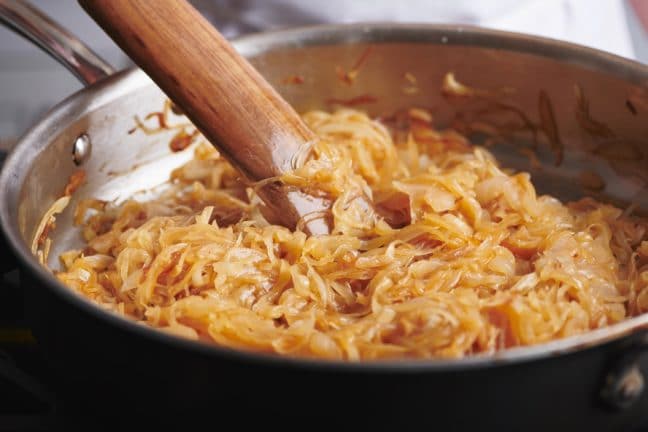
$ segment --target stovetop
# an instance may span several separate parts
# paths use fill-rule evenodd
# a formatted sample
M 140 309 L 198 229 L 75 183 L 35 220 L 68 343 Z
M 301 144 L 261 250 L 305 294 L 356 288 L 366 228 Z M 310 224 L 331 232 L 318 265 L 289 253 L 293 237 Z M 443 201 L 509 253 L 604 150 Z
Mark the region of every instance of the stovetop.
M 24 309 L 24 299 L 20 288 L 18 271 L 13 271 L 0 277 L 0 430 L 47 430 L 54 425 L 53 421 L 57 410 L 55 406 L 55 396 L 52 391 L 51 372 L 38 349 L 38 345 L 32 335 L 25 318 Z
M 105 418 L 98 422 L 95 415 L 88 415 L 86 410 L 75 402 L 69 402 L 59 390 L 65 387 L 64 381 L 51 370 L 29 328 L 25 315 L 25 302 L 17 270 L 0 276 L 0 431 L 10 430 L 31 431 L 70 430 L 114 430 L 119 424 L 111 424 L 109 418 Z M 92 392 L 88 391 L 87 398 L 92 400 Z

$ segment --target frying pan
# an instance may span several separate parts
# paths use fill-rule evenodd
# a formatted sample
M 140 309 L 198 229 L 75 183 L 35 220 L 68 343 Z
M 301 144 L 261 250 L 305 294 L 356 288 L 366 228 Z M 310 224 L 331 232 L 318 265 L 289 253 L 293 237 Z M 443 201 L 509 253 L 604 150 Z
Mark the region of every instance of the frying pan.
M 78 41 L 23 3 L 0 0 L 0 19 L 37 42 L 73 71 L 88 86 L 57 105 L 23 136 L 5 162 L 0 179 L 0 222 L 5 239 L 3 266 L 17 261 L 34 334 L 67 392 L 103 418 L 125 414 L 185 426 L 200 419 L 217 428 L 229 417 L 247 424 L 255 419 L 276 427 L 349 424 L 427 428 L 529 430 L 628 430 L 648 417 L 644 377 L 648 370 L 648 314 L 585 334 L 531 347 L 513 349 L 494 355 L 451 360 L 350 363 L 289 358 L 238 351 L 178 338 L 108 313 L 65 287 L 31 255 L 29 246 L 42 215 L 60 194 L 72 173 L 84 168 L 89 178 L 57 220 L 48 266 L 58 269 L 57 254 L 81 244 L 81 236 L 70 219 L 77 200 L 90 197 L 118 201 L 166 182 L 171 170 L 191 158 L 191 151 L 172 153 L 167 146 L 173 132 L 150 135 L 131 133 L 135 117 L 160 110 L 166 98 L 141 70 L 131 69 L 115 73 Z M 504 166 L 529 171 L 541 194 L 548 192 L 567 200 L 589 195 L 621 205 L 632 203 L 637 212 L 648 210 L 648 142 L 648 67 L 616 56 L 559 41 L 469 27 L 378 23 L 301 28 L 242 37 L 233 43 L 298 111 L 331 107 L 344 101 L 379 117 L 415 106 L 431 108 L 437 125 L 457 128 L 492 150 Z M 441 90 L 448 71 L 472 89 L 461 97 Z M 336 69 L 347 70 L 364 57 L 355 82 L 341 79 Z M 485 103 L 491 111 L 476 108 Z

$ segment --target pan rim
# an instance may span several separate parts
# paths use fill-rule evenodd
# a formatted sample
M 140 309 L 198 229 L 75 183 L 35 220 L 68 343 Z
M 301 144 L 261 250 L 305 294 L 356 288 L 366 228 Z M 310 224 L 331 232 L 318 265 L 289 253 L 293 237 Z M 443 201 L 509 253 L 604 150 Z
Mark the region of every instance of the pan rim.
M 593 330 L 583 334 L 532 346 L 513 348 L 495 354 L 470 356 L 458 359 L 416 359 L 355 362 L 282 356 L 228 348 L 175 336 L 104 310 L 64 285 L 37 262 L 23 241 L 8 204 L 0 207 L 0 225 L 7 241 L 23 268 L 60 298 L 86 314 L 120 329 L 157 342 L 171 345 L 206 356 L 214 356 L 240 362 L 268 366 L 371 373 L 389 372 L 414 373 L 493 367 L 545 359 L 597 347 L 648 329 L 648 314 L 637 316 L 601 329 Z M 278 49 L 345 43 L 415 43 L 467 45 L 533 54 L 612 74 L 622 79 L 643 83 L 648 81 L 648 67 L 637 62 L 590 48 L 552 39 L 473 27 L 429 24 L 362 23 L 358 24 L 324 25 L 295 28 L 245 36 L 234 41 L 235 48 L 248 57 Z M 38 139 L 44 136 L 56 136 L 71 121 L 153 83 L 141 70 L 133 68 L 118 73 L 68 97 L 51 110 L 23 136 L 7 159 L 0 175 L 0 199 L 4 203 L 17 203 L 27 170 L 21 169 L 25 160 L 31 160 L 52 141 Z

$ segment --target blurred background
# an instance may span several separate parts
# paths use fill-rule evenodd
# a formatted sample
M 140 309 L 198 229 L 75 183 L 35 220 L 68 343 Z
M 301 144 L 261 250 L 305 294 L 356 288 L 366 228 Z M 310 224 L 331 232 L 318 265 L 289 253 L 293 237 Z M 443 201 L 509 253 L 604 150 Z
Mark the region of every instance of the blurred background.
M 271 29 L 316 23 L 378 21 L 455 23 L 529 33 L 579 43 L 643 62 L 648 64 L 648 0 L 401 0 L 397 1 L 389 0 L 192 0 L 193 4 L 228 37 Z M 70 73 L 32 45 L 4 28 L 0 28 L 0 146 L 7 148 L 48 109 L 68 95 L 82 87 Z M 87 43 L 101 56 L 118 68 L 128 67 L 130 62 L 120 50 L 85 13 L 74 0 L 30 0 L 34 4 Z

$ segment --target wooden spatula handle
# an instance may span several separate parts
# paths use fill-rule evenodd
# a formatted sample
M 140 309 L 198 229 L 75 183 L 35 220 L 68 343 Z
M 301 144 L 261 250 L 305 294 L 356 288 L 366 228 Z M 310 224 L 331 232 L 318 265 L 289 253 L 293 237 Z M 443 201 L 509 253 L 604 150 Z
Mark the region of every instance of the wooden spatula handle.
M 185 0 L 79 0 L 80 4 L 119 45 L 185 113 L 205 136 L 248 178 L 255 181 L 279 175 L 290 168 L 291 159 L 300 146 L 314 139 L 313 135 L 298 115 L 208 21 Z
M 294 156 L 302 146 L 314 140 L 314 136 L 298 115 L 204 17 L 185 0 L 78 0 L 82 6 L 108 34 L 153 80 L 187 116 L 211 143 L 249 180 L 258 181 L 278 176 L 291 169 Z M 272 181 L 258 191 L 273 216 L 275 222 L 293 229 L 301 218 L 308 220 L 308 215 L 328 208 L 329 202 L 288 188 Z M 312 234 L 326 234 L 330 227 L 322 218 L 305 223 L 304 229 Z

